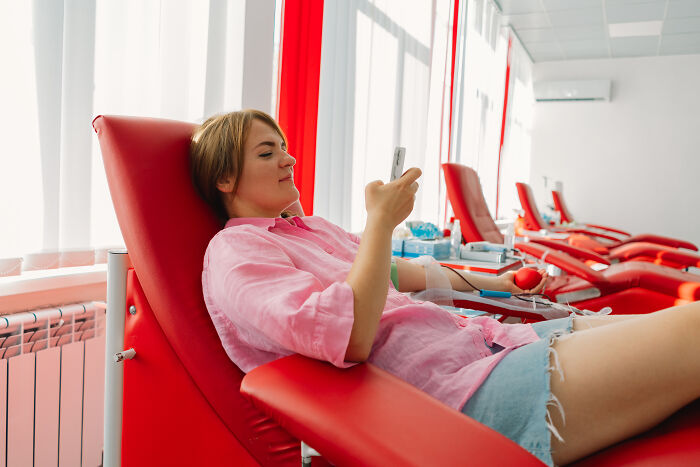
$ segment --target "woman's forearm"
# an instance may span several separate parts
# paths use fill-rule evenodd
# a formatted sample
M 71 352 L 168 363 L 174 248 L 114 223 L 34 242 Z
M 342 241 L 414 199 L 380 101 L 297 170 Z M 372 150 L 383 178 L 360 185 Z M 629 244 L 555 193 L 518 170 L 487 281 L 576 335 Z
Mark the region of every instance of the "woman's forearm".
M 452 271 L 444 267 L 440 267 L 442 271 L 450 281 L 452 289 L 458 291 L 470 291 L 474 289 L 468 285 L 466 281 L 458 276 L 464 277 L 467 281 L 479 289 L 496 290 L 502 290 L 504 286 L 503 282 L 500 278 L 473 274 L 463 271 Z M 413 263 L 402 258 L 396 258 L 399 288 L 399 292 L 414 292 L 425 290 L 426 286 L 426 269 L 421 265 Z
M 475 289 L 465 282 L 467 281 L 478 289 L 495 290 L 501 290 L 502 286 L 499 281 L 497 276 L 488 276 L 473 274 L 463 271 L 453 271 L 443 267 L 443 270 L 447 275 L 451 283 L 453 290 L 462 291 L 471 291 Z M 466 281 L 459 277 L 462 276 Z
M 346 361 L 365 361 L 369 355 L 377 331 L 380 318 L 386 302 L 390 272 L 391 248 L 391 228 L 382 223 L 369 218 L 359 246 L 358 252 L 346 280 L 352 289 L 354 297 L 354 320 L 348 346 L 345 357 Z

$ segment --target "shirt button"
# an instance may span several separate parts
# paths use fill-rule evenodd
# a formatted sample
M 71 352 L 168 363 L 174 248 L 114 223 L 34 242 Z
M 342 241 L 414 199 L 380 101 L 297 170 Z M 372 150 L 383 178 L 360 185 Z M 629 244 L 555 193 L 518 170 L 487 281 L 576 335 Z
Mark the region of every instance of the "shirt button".
M 325 249 L 326 252 L 330 254 L 333 253 L 333 249 L 329 247 Z

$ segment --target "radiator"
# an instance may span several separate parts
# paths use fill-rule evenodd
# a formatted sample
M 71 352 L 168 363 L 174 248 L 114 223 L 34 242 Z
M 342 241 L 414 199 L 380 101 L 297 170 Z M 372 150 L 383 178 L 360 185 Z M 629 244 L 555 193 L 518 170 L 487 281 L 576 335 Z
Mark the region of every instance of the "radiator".
M 105 305 L 95 302 L 0 316 L 0 466 L 15 467 L 35 466 L 94 467 L 102 465 L 104 384 Z

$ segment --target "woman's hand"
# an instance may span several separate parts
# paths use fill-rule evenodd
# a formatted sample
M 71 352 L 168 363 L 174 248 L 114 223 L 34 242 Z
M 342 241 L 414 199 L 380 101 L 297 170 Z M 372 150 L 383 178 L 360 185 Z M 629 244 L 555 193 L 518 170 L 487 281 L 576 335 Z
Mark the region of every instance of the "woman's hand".
M 421 170 L 414 167 L 405 172 L 401 177 L 389 183 L 385 184 L 379 180 L 371 182 L 365 188 L 366 209 L 368 214 L 368 221 L 380 222 L 386 227 L 392 230 L 400 223 L 407 218 L 413 209 L 416 193 L 419 185 L 416 181 L 422 174 Z
M 538 271 L 542 277 L 539 283 L 531 289 L 527 290 L 520 289 L 515 283 L 515 272 L 510 271 L 498 276 L 499 286 L 497 290 L 506 291 L 514 294 L 523 293 L 529 293 L 533 294 L 540 293 L 544 287 L 548 276 L 547 272 L 543 269 L 538 269 Z

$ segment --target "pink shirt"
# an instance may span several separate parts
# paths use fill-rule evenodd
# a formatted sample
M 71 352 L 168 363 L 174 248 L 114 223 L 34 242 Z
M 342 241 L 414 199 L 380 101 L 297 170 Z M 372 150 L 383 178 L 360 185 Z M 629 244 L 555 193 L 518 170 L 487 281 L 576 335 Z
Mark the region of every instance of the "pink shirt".
M 345 281 L 357 252 L 358 238 L 320 217 L 294 217 L 288 220 L 280 218 L 233 218 L 211 241 L 206 252 L 202 279 L 205 302 L 226 351 L 234 363 L 245 372 L 276 359 L 295 353 L 330 362 L 339 367 L 352 366 L 344 358 L 353 322 L 353 291 Z M 522 324 L 504 325 L 488 317 L 466 318 L 457 316 L 432 303 L 415 301 L 398 291 L 390 284 L 385 307 L 368 361 L 423 390 L 458 411 L 482 383 L 497 363 L 511 350 L 539 339 L 531 326 Z M 504 346 L 504 350 L 492 355 L 488 346 L 494 343 Z

